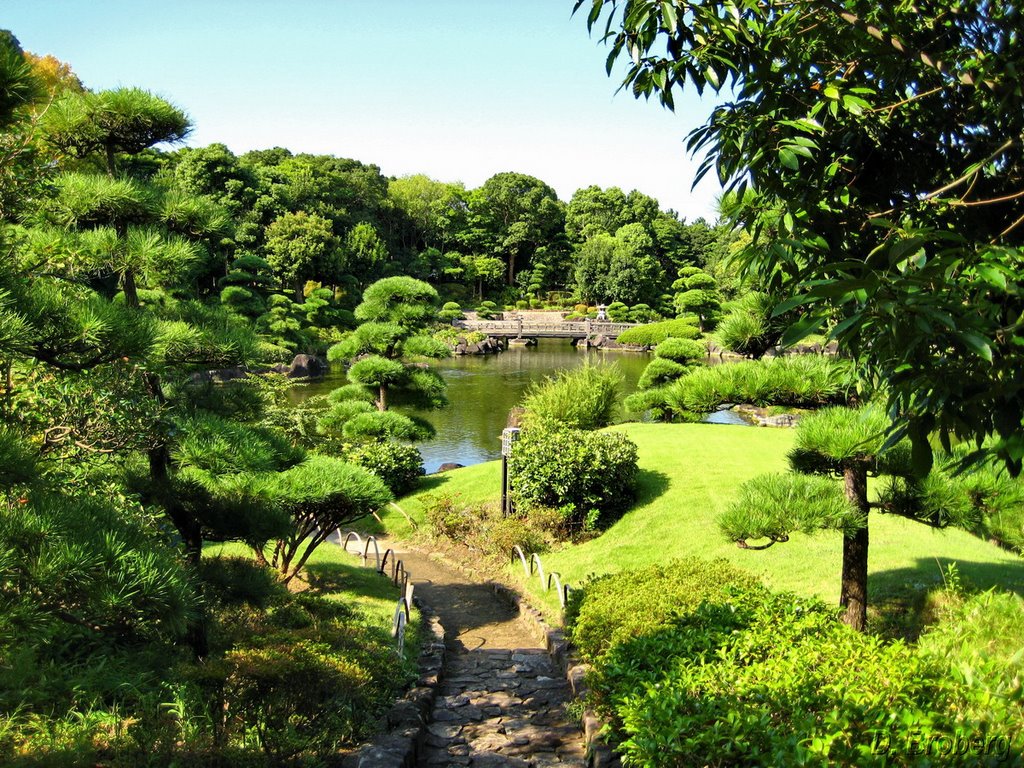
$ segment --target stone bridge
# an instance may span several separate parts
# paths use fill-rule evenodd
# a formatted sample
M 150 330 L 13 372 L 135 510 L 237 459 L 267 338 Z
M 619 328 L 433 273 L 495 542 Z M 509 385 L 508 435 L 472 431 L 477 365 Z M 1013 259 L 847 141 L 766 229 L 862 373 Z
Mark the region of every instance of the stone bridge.
M 584 341 L 588 346 L 593 338 L 601 336 L 614 340 L 622 332 L 637 325 L 633 323 L 618 323 L 591 320 L 577 321 L 525 321 L 521 318 L 509 320 L 464 320 L 455 322 L 455 326 L 470 331 L 477 331 L 494 338 L 514 339 L 563 338 Z

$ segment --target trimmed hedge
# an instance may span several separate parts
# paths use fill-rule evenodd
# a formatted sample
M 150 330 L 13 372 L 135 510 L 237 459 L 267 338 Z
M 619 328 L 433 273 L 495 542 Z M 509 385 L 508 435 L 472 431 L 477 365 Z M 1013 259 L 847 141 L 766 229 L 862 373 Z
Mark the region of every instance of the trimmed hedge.
M 691 319 L 677 319 L 647 324 L 626 330 L 617 337 L 617 341 L 622 344 L 654 347 L 668 338 L 697 339 L 702 334 Z
M 694 561 L 617 574 L 587 583 L 572 601 L 570 615 L 572 638 L 594 664 L 590 679 L 597 707 L 612 718 L 610 737 L 627 766 L 747 765 L 861 766 L 1020 765 L 1024 738 L 1018 725 L 1022 720 L 1020 632 L 1024 630 L 1024 605 L 1018 597 L 981 597 L 966 601 L 939 629 L 922 639 L 922 650 L 855 632 L 836 620 L 834 608 L 789 594 L 775 594 L 722 562 Z

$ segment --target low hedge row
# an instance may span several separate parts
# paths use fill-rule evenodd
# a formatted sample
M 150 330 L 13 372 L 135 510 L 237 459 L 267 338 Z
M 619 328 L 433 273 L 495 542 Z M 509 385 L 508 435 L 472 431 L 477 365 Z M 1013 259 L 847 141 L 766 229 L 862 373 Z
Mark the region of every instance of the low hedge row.
M 1000 621 L 980 624 L 976 633 L 954 630 L 973 615 L 966 608 L 917 647 L 857 633 L 837 621 L 834 608 L 789 594 L 775 594 L 725 563 L 693 560 L 603 578 L 585 585 L 570 610 L 570 636 L 594 664 L 591 680 L 595 702 L 613 721 L 611 738 L 628 766 L 840 765 L 845 766 L 1020 765 L 1024 748 L 1022 733 L 1021 655 L 1016 647 L 993 644 L 995 634 L 1024 629 L 1024 609 L 1019 598 L 1010 598 Z

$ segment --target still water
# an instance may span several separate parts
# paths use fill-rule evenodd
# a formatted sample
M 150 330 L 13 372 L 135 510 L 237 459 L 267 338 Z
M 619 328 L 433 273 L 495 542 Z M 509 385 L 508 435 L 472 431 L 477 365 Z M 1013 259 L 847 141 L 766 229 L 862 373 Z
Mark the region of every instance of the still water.
M 496 355 L 451 357 L 430 364 L 447 380 L 449 406 L 437 411 L 406 411 L 427 418 L 436 429 L 436 437 L 432 441 L 416 444 L 423 456 L 426 472 L 434 472 L 443 463 L 453 462 L 466 466 L 500 458 L 500 433 L 506 425 L 509 410 L 520 404 L 530 383 L 552 375 L 558 370 L 577 366 L 586 361 L 615 365 L 623 374 L 622 396 L 635 392 L 637 382 L 649 359 L 648 354 L 597 350 L 578 351 L 565 339 L 540 339 L 536 347 L 513 347 Z M 294 391 L 299 398 L 328 392 L 345 383 L 344 374 L 333 373 L 321 380 L 297 387 Z

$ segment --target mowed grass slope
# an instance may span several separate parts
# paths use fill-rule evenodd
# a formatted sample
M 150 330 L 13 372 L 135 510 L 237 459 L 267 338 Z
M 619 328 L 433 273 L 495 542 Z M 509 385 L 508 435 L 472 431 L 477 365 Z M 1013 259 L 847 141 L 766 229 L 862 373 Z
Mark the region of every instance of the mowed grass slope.
M 688 556 L 722 557 L 762 577 L 771 588 L 818 596 L 832 603 L 838 602 L 842 543 L 839 534 L 825 531 L 815 536 L 797 536 L 764 550 L 744 550 L 723 538 L 717 527 L 718 514 L 731 502 L 740 483 L 760 473 L 785 471 L 794 435 L 792 430 L 706 424 L 626 424 L 615 427 L 638 444 L 641 471 L 639 497 L 633 509 L 596 539 L 542 555 L 546 570 L 558 571 L 566 583 L 579 585 L 590 574 L 602 574 Z M 870 571 L 870 600 L 897 613 L 930 588 L 941 584 L 943 567 L 955 561 L 964 579 L 975 588 L 997 586 L 1024 594 L 1024 559 L 959 530 L 936 530 L 897 517 L 875 514 L 871 518 Z M 426 478 L 424 489 L 398 503 L 415 520 L 421 521 L 423 495 L 452 494 L 470 504 L 494 500 L 500 495 L 500 462 L 493 462 Z M 411 528 L 401 515 L 392 510 L 384 519 L 385 526 L 398 536 L 409 535 Z M 544 602 L 551 606 L 550 594 Z

